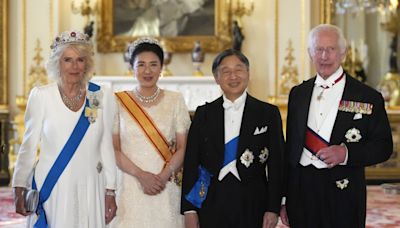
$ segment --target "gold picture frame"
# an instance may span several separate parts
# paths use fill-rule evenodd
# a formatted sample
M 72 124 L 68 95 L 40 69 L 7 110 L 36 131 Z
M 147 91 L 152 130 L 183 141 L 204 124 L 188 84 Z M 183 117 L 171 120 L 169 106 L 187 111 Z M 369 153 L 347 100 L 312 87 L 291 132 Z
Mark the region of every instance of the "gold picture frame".
M 8 29 L 7 22 L 8 24 L 7 13 L 7 8 L 8 10 L 7 1 L 9 0 L 0 0 L 0 29 L 2 32 L 0 36 L 0 111 L 3 110 L 7 110 L 8 108 L 8 92 L 7 90 L 8 86 L 7 63 L 7 41 Z
M 191 51 L 196 41 L 200 41 L 202 47 L 205 52 L 218 52 L 231 46 L 232 42 L 232 34 L 231 11 L 228 1 L 212 0 L 214 3 L 214 35 L 210 36 L 206 35 L 196 36 L 187 35 L 183 36 L 167 37 L 157 37 L 166 43 L 170 52 L 186 52 Z M 100 25 L 97 34 L 97 48 L 99 52 L 107 53 L 112 52 L 124 52 L 128 43 L 136 39 L 137 37 L 125 35 L 120 35 L 114 34 L 114 0 L 102 0 L 101 2 Z

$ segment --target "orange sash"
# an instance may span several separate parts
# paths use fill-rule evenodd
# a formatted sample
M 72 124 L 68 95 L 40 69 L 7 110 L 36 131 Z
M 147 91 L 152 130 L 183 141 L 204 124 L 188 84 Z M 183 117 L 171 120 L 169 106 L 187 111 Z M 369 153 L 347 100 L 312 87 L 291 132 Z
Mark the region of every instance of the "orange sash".
M 122 104 L 131 116 L 138 124 L 152 143 L 156 149 L 166 162 L 169 162 L 172 156 L 172 153 L 169 148 L 169 145 L 166 139 L 159 130 L 154 123 L 149 115 L 142 108 L 130 95 L 127 91 L 122 91 L 124 92 L 119 92 L 115 93 L 120 100 Z

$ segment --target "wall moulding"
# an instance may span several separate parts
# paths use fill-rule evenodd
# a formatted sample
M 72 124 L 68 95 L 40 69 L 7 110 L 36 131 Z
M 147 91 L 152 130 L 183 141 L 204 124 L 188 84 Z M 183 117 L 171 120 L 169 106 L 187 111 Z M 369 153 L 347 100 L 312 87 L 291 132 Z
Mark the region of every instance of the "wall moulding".
M 8 13 L 7 15 L 8 8 L 7 1 L 9 0 L 0 0 L 0 10 L 1 14 L 0 19 L 0 29 L 2 32 L 0 36 L 0 110 L 7 110 L 8 108 L 8 80 L 7 59 L 8 50 L 7 48 L 8 26 Z

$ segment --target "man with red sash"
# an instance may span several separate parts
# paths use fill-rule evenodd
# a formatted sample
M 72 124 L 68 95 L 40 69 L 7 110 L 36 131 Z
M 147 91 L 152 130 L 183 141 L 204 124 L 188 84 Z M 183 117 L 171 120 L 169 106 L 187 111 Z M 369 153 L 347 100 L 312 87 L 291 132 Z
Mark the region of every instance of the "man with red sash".
M 216 81 L 223 91 L 223 95 L 214 101 L 198 107 L 189 131 L 184 163 L 181 212 L 185 215 L 186 228 L 194 227 L 209 228 L 272 228 L 276 226 L 280 207 L 281 191 L 281 177 L 283 146 L 284 146 L 281 119 L 279 111 L 277 107 L 258 100 L 246 92 L 249 78 L 249 63 L 247 58 L 239 51 L 228 49 L 219 54 L 213 62 L 212 70 Z
M 293 88 L 289 94 L 285 156 L 285 180 L 283 205 L 281 209 L 281 218 L 283 223 L 293 228 L 354 228 L 365 227 L 366 207 L 366 188 L 364 167 L 382 162 L 389 158 L 393 150 L 392 135 L 384 105 L 384 101 L 380 93 L 354 79 L 345 72 L 341 66 L 342 61 L 346 55 L 346 41 L 340 29 L 336 26 L 323 24 L 312 29 L 309 36 L 308 51 L 317 72 L 316 76 Z

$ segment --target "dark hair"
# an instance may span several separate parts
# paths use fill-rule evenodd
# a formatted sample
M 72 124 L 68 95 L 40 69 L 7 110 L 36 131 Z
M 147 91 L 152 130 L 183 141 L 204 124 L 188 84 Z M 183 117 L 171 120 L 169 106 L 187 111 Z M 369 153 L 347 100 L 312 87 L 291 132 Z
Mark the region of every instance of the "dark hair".
M 250 66 L 249 61 L 245 55 L 241 52 L 237 50 L 231 49 L 227 49 L 225 50 L 219 54 L 217 56 L 214 60 L 212 66 L 212 73 L 215 75 L 219 66 L 223 60 L 225 58 L 233 55 L 237 57 L 240 61 L 246 65 L 246 66 L 248 70 Z
M 144 52 L 152 52 L 157 55 L 160 61 L 161 65 L 163 65 L 164 57 L 163 49 L 158 45 L 153 43 L 139 43 L 135 48 L 130 57 L 130 62 L 131 66 L 133 66 L 136 56 Z

